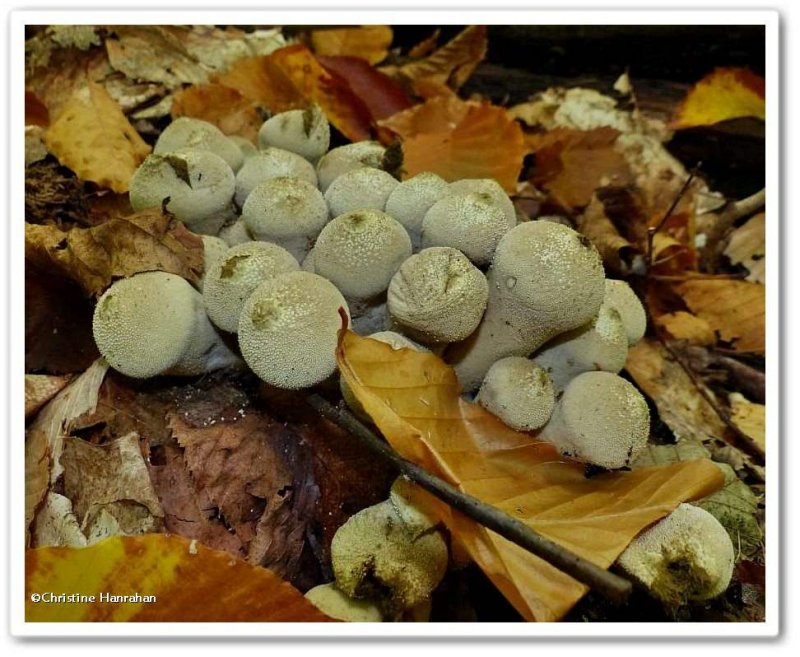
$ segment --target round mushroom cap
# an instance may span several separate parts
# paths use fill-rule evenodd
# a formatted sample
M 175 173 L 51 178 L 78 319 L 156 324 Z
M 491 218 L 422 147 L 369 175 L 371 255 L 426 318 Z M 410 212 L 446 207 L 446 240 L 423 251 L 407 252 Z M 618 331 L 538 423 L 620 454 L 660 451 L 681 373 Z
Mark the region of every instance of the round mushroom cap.
M 235 144 L 242 154 L 243 162 L 258 153 L 258 150 L 254 144 L 247 138 L 237 135 L 231 135 L 227 138 Z
M 673 607 L 692 602 L 699 602 L 711 599 L 723 593 L 729 586 L 735 562 L 734 546 L 728 533 L 715 517 L 703 509 L 683 502 L 671 514 L 636 537 L 620 556 L 617 563 L 623 570 L 647 588 L 653 596 Z
M 154 154 L 166 154 L 187 148 L 211 152 L 222 158 L 230 167 L 235 172 L 243 165 L 244 157 L 238 145 L 233 143 L 221 130 L 212 124 L 198 119 L 186 117 L 179 117 L 167 126 L 158 138 L 153 150 Z
M 607 372 L 586 372 L 575 377 L 567 386 L 542 436 L 554 444 L 563 454 L 609 469 L 621 468 L 630 464 L 646 446 L 650 428 L 649 410 L 645 399 L 632 384 L 615 374 Z
M 325 199 L 330 209 L 331 218 L 345 213 L 363 209 L 372 209 L 383 211 L 387 200 L 393 189 L 397 187 L 399 183 L 393 176 L 383 170 L 365 167 L 361 167 L 347 172 L 337 177 L 325 191 Z
M 478 403 L 500 419 L 507 425 L 519 431 L 531 431 L 540 428 L 546 424 L 550 418 L 555 404 L 555 392 L 550 378 L 544 370 L 535 363 L 525 357 L 506 357 L 494 363 L 487 373 L 476 399 Z
M 256 239 L 273 242 L 285 248 L 300 261 L 305 257 L 309 249 L 309 242 L 315 239 L 328 220 L 328 207 L 320 191 L 308 182 L 295 178 L 281 177 L 267 180 L 256 186 L 247 198 L 242 209 L 242 217 L 250 233 Z
M 99 351 L 114 369 L 127 376 L 138 378 L 148 378 L 168 371 L 179 363 L 194 339 L 198 312 L 204 316 L 201 296 L 186 280 L 176 275 L 153 270 L 114 282 L 98 300 L 93 317 L 93 335 Z
M 435 173 L 429 172 L 422 172 L 400 183 L 393 189 L 386 202 L 384 211 L 399 221 L 406 229 L 411 237 L 414 250 L 418 249 L 420 244 L 423 220 L 425 215 L 432 205 L 446 195 L 449 186 L 447 182 Z
M 197 288 L 202 292 L 205 276 L 213 264 L 228 250 L 229 246 L 225 241 L 218 237 L 206 235 L 202 235 L 202 239 L 204 248 L 204 265 L 203 274 L 199 282 Z
M 382 164 L 385 152 L 385 148 L 377 142 L 371 141 L 361 141 L 334 148 L 320 158 L 315 169 L 319 180 L 319 187 L 324 193 L 337 177 L 351 170 L 363 167 L 380 169 Z
M 379 608 L 371 601 L 354 599 L 346 595 L 338 589 L 334 583 L 319 585 L 306 592 L 305 597 L 318 609 L 331 618 L 347 622 L 383 622 L 383 617 Z
M 245 222 L 240 218 L 220 229 L 218 236 L 230 247 L 239 245 L 253 241 Z
M 237 332 L 240 314 L 246 300 L 255 289 L 265 281 L 285 273 L 299 270 L 299 264 L 289 252 L 275 244 L 253 241 L 232 247 L 211 267 L 205 278 L 203 298 L 208 315 L 215 325 L 228 332 Z
M 613 279 L 605 279 L 605 294 L 604 303 L 615 309 L 619 314 L 626 333 L 629 347 L 635 344 L 646 334 L 647 320 L 644 308 L 638 297 L 627 282 Z
M 271 147 L 260 151 L 248 159 L 237 173 L 235 181 L 235 200 L 238 207 L 242 208 L 248 196 L 257 185 L 269 179 L 281 177 L 291 177 L 306 181 L 313 186 L 317 187 L 317 177 L 313 165 L 297 154 L 286 150 Z
M 315 273 L 314 254 L 314 248 L 312 247 L 308 252 L 304 258 L 301 263 L 301 269 L 311 273 Z
M 385 597 L 385 606 L 391 611 L 396 612 L 413 607 L 428 599 L 445 574 L 448 561 L 447 545 L 438 530 L 420 534 L 406 525 L 388 499 L 357 513 L 338 529 L 331 543 L 332 564 L 337 586 L 350 597 Z
M 423 508 L 419 501 L 420 491 L 416 485 L 404 476 L 400 476 L 394 481 L 390 491 L 389 501 L 408 529 L 416 535 L 429 531 L 439 523 L 438 519 Z
M 313 163 L 325 154 L 329 147 L 330 141 L 330 130 L 329 123 L 325 114 L 318 105 L 313 104 L 303 110 L 292 110 L 279 113 L 267 120 L 260 129 L 258 139 L 260 148 L 276 147 L 296 153 Z
M 129 198 L 135 212 L 150 207 L 159 207 L 168 198 L 167 209 L 196 233 L 215 234 L 232 212 L 232 200 L 235 183 L 233 171 L 223 159 L 211 152 L 199 150 L 184 150 L 163 155 L 151 154 L 142 163 L 131 178 Z
M 429 209 L 424 218 L 421 243 L 423 248 L 438 246 L 448 246 L 460 250 L 476 265 L 488 265 L 491 261 L 499 241 L 514 225 L 509 222 L 502 209 L 497 206 L 490 195 L 484 192 L 449 195 L 438 201 Z
M 241 313 L 238 330 L 241 353 L 251 370 L 264 381 L 279 388 L 298 389 L 315 385 L 335 372 L 338 331 L 341 327 L 340 307 L 349 315 L 347 303 L 337 288 L 327 280 L 310 272 L 296 271 L 278 276 L 261 284 L 247 300 Z
M 456 249 L 448 247 L 433 247 L 423 250 L 405 260 L 391 280 L 387 296 L 387 306 L 392 319 L 407 333 L 424 343 L 437 342 L 455 342 L 464 339 L 474 331 L 480 322 L 487 304 L 488 284 L 483 273 L 474 266 L 465 255 Z
M 493 179 L 485 178 L 487 179 L 463 179 L 450 183 L 447 192 L 449 194 L 462 195 L 474 193 L 485 194 L 489 196 L 494 204 L 504 212 L 510 228 L 513 228 L 517 223 L 517 215 L 513 203 L 506 192 L 499 183 Z
M 354 299 L 369 299 L 386 290 L 392 277 L 401 265 L 411 254 L 411 243 L 408 234 L 399 222 L 379 210 L 361 210 L 338 216 L 327 224 L 319 234 L 314 249 L 314 265 L 316 273 L 332 281 L 346 297 Z

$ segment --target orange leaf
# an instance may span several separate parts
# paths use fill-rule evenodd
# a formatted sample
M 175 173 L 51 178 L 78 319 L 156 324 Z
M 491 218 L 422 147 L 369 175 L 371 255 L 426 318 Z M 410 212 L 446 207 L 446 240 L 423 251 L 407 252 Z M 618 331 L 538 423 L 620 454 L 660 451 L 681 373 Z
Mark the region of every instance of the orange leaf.
M 326 70 L 305 46 L 298 44 L 282 48 L 266 56 L 240 59 L 225 73 L 216 77 L 215 82 L 235 89 L 247 98 L 268 108 L 275 113 L 293 109 L 304 108 L 315 101 L 325 112 L 330 122 L 351 141 L 359 141 L 369 139 L 370 114 L 364 104 L 342 78 Z
M 746 117 L 765 118 L 765 80 L 747 69 L 739 68 L 717 68 L 693 86 L 678 108 L 671 125 L 672 129 L 683 129 L 692 127 L 712 125 L 727 120 Z
M 377 64 L 386 57 L 393 38 L 392 27 L 380 25 L 360 26 L 362 27 L 329 28 L 311 31 L 311 42 L 313 50 L 317 55 L 328 56 L 349 56 L 358 57 L 366 61 L 370 64 Z
M 186 116 L 203 120 L 215 125 L 226 135 L 239 135 L 254 142 L 263 121 L 257 109 L 252 102 L 237 90 L 218 84 L 193 85 L 174 95 L 171 111 L 172 118 Z
M 307 601 L 300 592 L 268 570 L 234 558 L 230 554 L 212 549 L 180 537 L 160 534 L 148 534 L 135 537 L 116 536 L 86 548 L 49 547 L 26 551 L 26 622 L 145 621 L 172 622 L 293 621 L 319 622 L 331 620 Z M 94 596 L 95 601 L 33 603 L 31 594 Z M 133 600 L 105 601 L 100 597 L 107 594 L 113 596 L 139 596 Z M 154 596 L 152 601 L 140 600 L 145 596 Z
M 33 91 L 25 90 L 25 126 L 33 125 L 45 127 L 49 124 L 50 120 L 48 109 L 45 105 Z
M 513 431 L 478 405 L 462 401 L 455 372 L 434 354 L 405 349 L 396 351 L 388 345 L 344 331 L 337 357 L 342 376 L 390 444 L 402 455 L 469 493 L 517 518 L 541 534 L 606 569 L 641 530 L 672 511 L 680 502 L 708 495 L 724 483 L 718 467 L 703 459 L 630 472 L 608 473 L 587 479 L 582 464 L 565 460 L 551 444 L 539 441 L 532 435 Z M 523 616 L 530 620 L 552 621 L 562 618 L 587 589 L 557 568 L 439 503 L 434 508 L 476 562 Z

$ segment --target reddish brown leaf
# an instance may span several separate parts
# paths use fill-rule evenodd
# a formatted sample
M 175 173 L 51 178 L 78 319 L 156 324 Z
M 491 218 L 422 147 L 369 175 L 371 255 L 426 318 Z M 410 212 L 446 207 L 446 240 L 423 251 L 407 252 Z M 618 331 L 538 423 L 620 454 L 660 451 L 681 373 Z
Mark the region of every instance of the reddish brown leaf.
M 371 65 L 377 64 L 386 57 L 393 38 L 393 32 L 391 27 L 382 25 L 370 25 L 368 26 L 316 29 L 311 32 L 311 42 L 314 52 L 319 56 L 339 56 L 356 57 Z
M 263 122 L 260 114 L 254 104 L 237 90 L 218 84 L 194 85 L 175 94 L 171 109 L 173 119 L 182 116 L 186 116 L 203 120 L 215 125 L 226 135 L 238 135 L 255 142 L 260 127 Z
M 48 127 L 50 120 L 49 113 L 47 108 L 42 101 L 38 98 L 34 92 L 26 90 L 25 95 L 25 126 L 34 125 L 44 127 Z

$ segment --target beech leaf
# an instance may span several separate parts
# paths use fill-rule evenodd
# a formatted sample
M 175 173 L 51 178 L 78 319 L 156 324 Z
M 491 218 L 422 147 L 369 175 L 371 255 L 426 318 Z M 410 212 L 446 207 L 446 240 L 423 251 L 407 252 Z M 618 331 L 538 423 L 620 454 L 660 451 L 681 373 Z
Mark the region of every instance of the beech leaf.
M 748 69 L 738 68 L 717 68 L 693 86 L 678 108 L 671 126 L 674 129 L 683 129 L 691 127 L 712 125 L 727 120 L 746 117 L 765 118 L 765 80 Z
M 357 57 L 372 65 L 379 63 L 386 58 L 393 39 L 393 31 L 391 27 L 383 25 L 369 25 L 367 26 L 317 29 L 311 32 L 311 45 L 315 54 L 322 56 L 340 56 Z
M 199 119 L 216 125 L 226 135 L 239 135 L 255 143 L 263 121 L 259 112 L 253 103 L 238 91 L 219 84 L 206 84 L 193 86 L 176 93 L 173 99 L 171 114 L 173 118 L 184 116 Z

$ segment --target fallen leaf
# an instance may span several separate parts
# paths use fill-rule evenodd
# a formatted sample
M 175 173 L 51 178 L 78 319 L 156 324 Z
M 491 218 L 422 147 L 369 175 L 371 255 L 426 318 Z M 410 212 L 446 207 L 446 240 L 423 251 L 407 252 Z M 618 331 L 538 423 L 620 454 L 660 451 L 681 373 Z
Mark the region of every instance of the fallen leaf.
M 68 375 L 64 376 L 58 376 L 27 374 L 25 376 L 25 418 L 28 419 L 34 415 L 49 401 L 69 383 L 72 377 Z
M 745 279 L 751 282 L 765 284 L 765 213 L 760 213 L 749 219 L 746 223 L 734 230 L 730 237 L 729 243 L 723 252 L 733 264 L 741 264 L 750 272 Z
M 753 403 L 748 400 L 739 392 L 729 393 L 729 401 L 731 408 L 731 420 L 746 434 L 755 440 L 758 445 L 764 450 L 766 449 L 765 412 L 765 405 Z
M 26 89 L 25 96 L 25 126 L 31 126 L 48 127 L 50 120 L 48 109 L 35 93 Z
M 134 172 L 151 150 L 124 116 L 119 106 L 102 86 L 86 78 L 86 85 L 76 90 L 52 123 L 45 134 L 45 142 L 49 151 L 55 155 L 61 164 L 70 168 L 82 179 L 119 192 L 128 191 L 129 182 Z
M 628 274 L 632 271 L 637 260 L 641 261 L 643 257 L 641 248 L 620 235 L 616 227 L 606 213 L 604 205 L 595 194 L 592 193 L 590 202 L 578 221 L 578 228 L 581 233 L 590 239 L 597 249 L 601 256 L 605 265 L 614 271 L 624 275 Z
M 269 571 L 234 558 L 228 553 L 210 549 L 196 542 L 179 537 L 158 534 L 133 537 L 116 536 L 86 548 L 49 547 L 26 551 L 26 597 L 25 620 L 29 622 L 155 621 L 164 622 L 316 622 L 331 620 L 303 598 L 301 593 Z M 94 596 L 95 602 L 33 603 L 31 593 L 45 593 Z M 115 596 L 137 596 L 132 600 L 111 604 L 99 598 L 104 594 Z M 142 601 L 142 596 L 155 596 L 152 602 Z
M 660 465 L 667 465 L 673 463 L 698 459 L 710 458 L 711 454 L 700 441 L 689 438 L 680 440 L 673 444 L 667 444 L 661 445 L 649 443 L 643 451 L 631 465 L 632 470 Z
M 43 504 L 37 513 L 31 529 L 32 536 L 31 547 L 65 546 L 70 547 L 83 547 L 87 545 L 87 541 L 73 512 L 72 504 L 68 497 L 49 491 Z
M 684 311 L 678 311 L 672 313 L 664 314 L 654 318 L 654 323 L 674 339 L 681 340 L 686 340 L 690 345 L 708 346 L 716 344 L 717 338 L 713 330 L 706 320 Z
M 744 352 L 748 351 L 763 353 L 765 348 L 765 285 L 731 279 L 714 280 L 710 279 L 684 281 L 676 287 L 686 304 L 694 314 L 706 320 L 712 328 L 718 332 L 722 340 L 732 343 L 735 350 Z
M 97 295 L 103 291 L 117 278 L 128 277 L 143 271 L 164 271 L 182 276 L 192 283 L 197 283 L 199 274 L 203 268 L 203 246 L 200 237 L 192 233 L 181 224 L 154 207 L 127 217 L 116 218 L 94 227 L 63 230 L 56 227 L 26 224 L 25 239 L 25 258 L 42 269 L 75 280 L 87 294 Z
M 175 94 L 173 98 L 171 113 L 173 119 L 182 116 L 191 117 L 212 123 L 227 135 L 239 135 L 255 143 L 263 121 L 259 112 L 252 102 L 236 90 L 219 84 L 203 84 L 189 87 Z
M 726 429 L 725 425 L 697 388 L 694 383 L 678 362 L 674 360 L 663 346 L 655 340 L 646 338 L 630 348 L 625 368 L 639 388 L 655 403 L 661 419 L 672 431 L 678 442 L 694 438 L 706 442 L 721 438 L 724 434 Z
M 424 133 L 446 133 L 452 131 L 467 115 L 470 109 L 478 107 L 478 104 L 462 100 L 455 93 L 439 95 L 391 116 L 379 121 L 379 125 L 394 132 L 399 138 L 406 140 Z
M 29 223 L 58 223 L 67 222 L 81 224 L 87 222 L 88 210 L 88 200 L 84 186 L 71 171 L 59 165 L 51 159 L 33 163 L 25 168 L 25 220 Z
M 607 569 L 639 531 L 670 512 L 682 501 L 708 495 L 722 485 L 723 476 L 713 464 L 701 460 L 627 473 L 607 473 L 587 480 L 581 463 L 565 460 L 551 444 L 510 429 L 478 405 L 463 401 L 454 371 L 433 354 L 393 349 L 387 345 L 343 330 L 338 355 L 341 374 L 390 444 L 404 456 L 463 490 L 525 522 L 537 532 Z M 551 621 L 560 619 L 586 591 L 585 587 L 551 565 L 443 505 L 436 506 L 443 520 L 497 587 L 527 620 Z
M 367 25 L 369 26 L 316 29 L 312 31 L 310 36 L 313 52 L 319 56 L 338 56 L 357 57 L 372 65 L 379 63 L 386 58 L 393 39 L 393 32 L 391 27 L 382 25 Z
M 441 28 L 436 28 L 431 34 L 430 36 L 424 39 L 412 47 L 408 52 L 408 56 L 413 59 L 418 59 L 424 57 L 433 51 L 436 47 L 441 32 Z
M 679 106 L 671 125 L 672 129 L 683 129 L 691 127 L 712 125 L 724 121 L 737 118 L 750 117 L 765 119 L 765 80 L 748 69 L 738 68 L 717 68 L 693 86 Z

